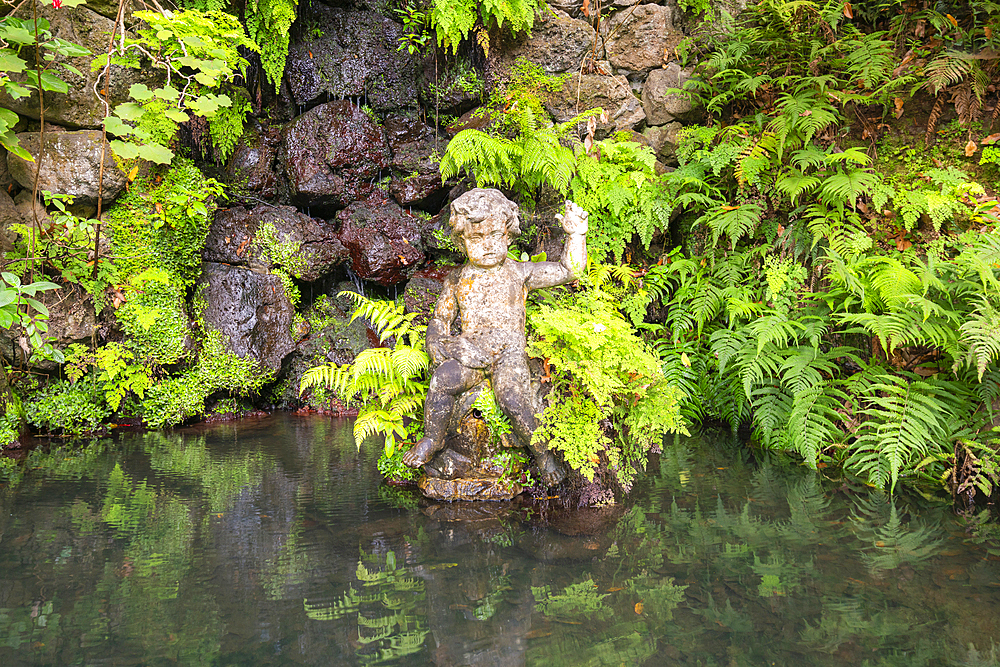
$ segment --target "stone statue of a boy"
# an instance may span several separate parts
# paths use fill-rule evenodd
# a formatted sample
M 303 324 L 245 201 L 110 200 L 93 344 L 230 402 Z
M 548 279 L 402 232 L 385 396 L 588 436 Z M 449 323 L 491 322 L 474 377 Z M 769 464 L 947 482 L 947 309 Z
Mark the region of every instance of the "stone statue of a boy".
M 404 455 L 404 463 L 413 468 L 428 463 L 444 445 L 447 425 L 457 396 L 490 377 L 499 406 L 508 418 L 519 441 L 532 452 L 546 486 L 557 484 L 565 477 L 565 472 L 544 444 L 531 447 L 531 437 L 537 425 L 530 395 L 530 379 L 526 351 L 526 295 L 529 290 L 560 285 L 576 280 L 587 265 L 586 238 L 588 213 L 568 200 L 565 215 L 556 215 L 568 235 L 560 262 L 522 262 L 509 259 L 507 255 L 512 236 L 520 234 L 518 208 L 496 189 L 473 189 L 452 202 L 449 222 L 454 240 L 468 258 L 468 263 L 448 275 L 426 332 L 427 347 L 435 367 L 425 405 L 425 436 Z M 462 333 L 456 336 L 450 334 L 456 316 Z

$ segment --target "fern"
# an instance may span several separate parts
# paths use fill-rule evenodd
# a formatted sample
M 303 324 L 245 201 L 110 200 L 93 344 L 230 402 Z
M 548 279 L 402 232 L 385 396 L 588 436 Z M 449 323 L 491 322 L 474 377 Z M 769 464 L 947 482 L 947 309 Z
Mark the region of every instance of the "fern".
M 279 91 L 289 47 L 290 29 L 296 18 L 297 0 L 249 0 L 246 4 L 244 20 L 249 36 L 259 46 L 262 67 L 267 77 L 275 86 L 275 94 Z
M 322 364 L 304 371 L 300 384 L 300 394 L 314 386 L 325 386 L 348 400 L 360 398 L 362 406 L 354 427 L 354 436 L 358 446 L 368 437 L 381 434 L 385 439 L 384 449 L 387 457 L 393 456 L 397 442 L 407 439 L 414 429 L 407 421 L 417 421 L 429 386 L 426 375 L 430 365 L 430 357 L 424 349 L 425 327 L 412 324 L 417 313 L 403 314 L 402 307 L 390 302 L 372 300 L 352 292 L 342 292 L 341 296 L 350 297 L 357 305 L 351 320 L 362 317 L 368 320 L 382 342 L 395 339 L 394 347 L 371 348 L 361 351 L 351 365 Z
M 987 298 L 982 297 L 968 320 L 959 326 L 962 336 L 962 342 L 968 345 L 968 358 L 974 362 L 977 372 L 979 382 L 981 383 L 989 365 L 996 360 L 1000 360 L 1000 311 Z

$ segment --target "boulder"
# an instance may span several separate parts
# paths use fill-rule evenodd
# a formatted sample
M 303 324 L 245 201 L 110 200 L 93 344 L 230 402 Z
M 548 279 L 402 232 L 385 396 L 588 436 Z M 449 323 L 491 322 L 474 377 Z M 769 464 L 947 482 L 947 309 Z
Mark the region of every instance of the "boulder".
M 625 76 L 607 76 L 574 74 L 559 91 L 549 92 L 543 101 L 546 108 L 558 122 L 566 122 L 582 111 L 598 107 L 602 108 L 607 114 L 607 122 L 599 118 L 595 134 L 598 139 L 603 138 L 617 131 L 639 129 L 645 123 L 645 115 L 642 104 L 635 96 Z
M 281 133 L 275 128 L 262 126 L 259 122 L 254 121 L 246 125 L 244 132 L 226 166 L 226 174 L 228 182 L 237 186 L 236 196 L 243 192 L 252 193 L 258 197 L 269 200 L 275 198 L 278 193 L 279 180 L 276 163 Z
M 18 235 L 9 229 L 12 224 L 20 224 L 24 223 L 24 219 L 21 213 L 17 208 L 14 201 L 7 192 L 6 189 L 0 189 L 0 252 L 6 253 L 12 250 L 17 239 Z
M 645 143 L 651 147 L 659 162 L 666 166 L 676 166 L 678 162 L 676 156 L 676 148 L 678 144 L 678 135 L 683 126 L 680 122 L 672 122 L 665 125 L 647 128 L 643 133 Z
M 271 268 L 271 258 L 266 249 L 262 249 L 257 241 L 259 228 L 266 223 L 272 224 L 281 243 L 299 244 L 296 257 L 303 259 L 303 267 L 297 267 L 293 277 L 311 282 L 329 273 L 348 258 L 347 250 L 341 243 L 333 226 L 300 213 L 297 209 L 286 206 L 272 206 L 263 204 L 250 209 L 238 206 L 219 211 L 212 222 L 202 255 L 204 261 L 238 265 Z
M 322 104 L 303 114 L 288 124 L 282 132 L 279 161 L 287 178 L 291 203 L 311 214 L 326 216 L 373 192 L 375 183 L 391 165 L 391 155 L 382 128 L 372 122 L 366 114 L 348 101 Z
M 66 9 L 55 9 L 50 2 L 36 2 L 38 17 L 48 19 L 52 36 L 89 48 L 93 55 L 64 59 L 58 55 L 56 62 L 65 62 L 80 71 L 78 75 L 60 67 L 55 68 L 58 77 L 68 84 L 68 93 L 45 92 L 45 121 L 73 128 L 97 128 L 102 126 L 106 108 L 94 93 L 100 72 L 91 72 L 91 63 L 95 55 L 107 52 L 109 39 L 114 21 L 83 6 Z M 142 81 L 152 84 L 153 78 L 139 70 L 112 65 L 110 83 L 109 100 L 112 106 L 129 100 L 128 90 L 132 84 Z M 0 88 L 0 105 L 22 115 L 35 119 L 39 119 L 39 103 L 37 90 L 28 96 L 15 100 Z M 14 81 L 24 81 L 24 73 L 10 75 Z M 30 49 L 23 49 L 22 58 L 31 61 Z M 29 18 L 33 10 L 29 7 L 24 10 Z
M 97 319 L 92 298 L 80 286 L 66 286 L 59 289 L 39 293 L 36 298 L 47 307 L 49 311 L 47 336 L 53 338 L 52 343 L 54 348 L 63 350 L 72 343 L 78 343 L 90 346 L 98 329 Z M 0 345 L 4 358 L 16 365 L 27 365 L 28 354 L 31 348 L 22 328 L 17 324 L 8 329 L 0 328 Z M 54 370 L 59 366 L 55 362 L 43 361 L 32 366 L 47 372 Z
M 593 50 L 596 33 L 587 21 L 571 18 L 566 12 L 553 8 L 551 12 L 541 11 L 536 15 L 536 19 L 530 35 L 523 35 L 516 39 L 513 44 L 506 48 L 501 60 L 502 66 L 510 66 L 517 58 L 522 57 L 539 66 L 548 74 L 554 74 L 578 71 L 585 56 Z
M 439 209 L 447 191 L 439 174 L 416 174 L 405 178 L 393 180 L 389 187 L 390 193 L 395 201 L 401 205 L 414 207 L 427 211 L 433 211 Z
M 674 50 L 685 36 L 679 28 L 675 27 L 675 9 L 671 7 L 651 4 L 642 4 L 633 9 L 619 11 L 606 23 L 608 36 L 605 46 L 607 59 L 617 68 L 633 72 L 647 72 L 660 67 L 674 57 Z
M 39 132 L 24 132 L 16 135 L 23 147 L 36 158 L 36 162 L 29 162 L 10 153 L 7 157 L 8 166 L 12 179 L 28 190 L 32 190 L 40 153 L 39 191 L 47 190 L 54 193 L 74 195 L 79 203 L 95 203 L 97 198 L 101 159 L 102 132 L 98 130 L 81 130 L 68 132 L 45 132 L 42 140 L 43 150 L 39 151 Z M 106 202 L 114 199 L 125 186 L 126 178 L 116 164 L 110 147 L 105 146 L 102 197 Z
M 350 266 L 354 273 L 362 279 L 376 282 L 385 286 L 398 284 L 407 278 L 424 259 L 421 244 L 420 224 L 416 218 L 407 214 L 395 203 L 384 198 L 372 197 L 366 200 L 354 202 L 346 209 L 336 214 L 341 227 L 340 240 L 350 253 Z
M 642 103 L 646 114 L 647 122 L 651 126 L 668 124 L 674 121 L 691 122 L 696 114 L 691 101 L 688 97 L 677 93 L 667 93 L 671 89 L 681 89 L 686 81 L 691 77 L 692 69 L 682 69 L 677 62 L 671 62 L 664 68 L 651 71 L 647 77 L 642 92 Z
M 290 47 L 286 64 L 285 77 L 295 103 L 301 107 L 311 107 L 321 100 L 340 99 L 348 97 L 362 98 L 372 109 L 381 111 L 416 106 L 418 70 L 418 57 L 397 49 L 403 26 L 373 11 L 346 11 L 315 4 L 310 8 L 311 16 L 322 28 L 322 36 Z
M 223 334 L 227 350 L 241 357 L 255 359 L 264 369 L 274 372 L 280 370 L 283 359 L 296 347 L 290 333 L 295 309 L 286 295 L 280 277 L 242 267 L 205 261 L 201 281 L 205 286 L 203 295 L 206 305 L 203 316 L 206 326 Z

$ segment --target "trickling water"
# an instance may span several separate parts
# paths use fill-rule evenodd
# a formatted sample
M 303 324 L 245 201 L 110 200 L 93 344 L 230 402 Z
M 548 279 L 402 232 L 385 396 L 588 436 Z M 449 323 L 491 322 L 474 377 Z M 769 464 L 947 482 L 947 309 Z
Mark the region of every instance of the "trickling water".
M 624 504 L 573 511 L 545 503 L 431 504 L 379 482 L 375 462 L 380 446 L 355 447 L 351 421 L 278 416 L 100 441 L 88 450 L 33 457 L 23 478 L 0 492 L 0 665 L 368 665 L 725 665 L 996 665 L 1000 630 L 1000 529 L 955 518 L 945 503 L 881 494 L 776 463 L 748 464 L 744 446 L 721 433 L 668 443 Z
M 345 267 L 348 278 L 352 281 L 352 282 L 357 290 L 362 296 L 366 296 L 365 288 L 364 284 L 364 280 L 352 271 L 349 266 Z

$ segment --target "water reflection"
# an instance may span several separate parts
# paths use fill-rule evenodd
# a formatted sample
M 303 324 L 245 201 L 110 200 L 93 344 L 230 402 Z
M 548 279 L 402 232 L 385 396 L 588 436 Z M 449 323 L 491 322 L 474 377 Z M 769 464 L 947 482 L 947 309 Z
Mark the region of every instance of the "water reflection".
M 130 436 L 98 443 L 83 452 L 32 456 L 27 472 L 0 491 L 0 665 L 86 664 L 281 665 L 377 664 L 428 665 L 997 665 L 1000 634 L 1000 530 L 981 516 L 959 521 L 942 505 L 919 498 L 890 497 L 771 463 L 751 464 L 738 444 L 709 434 L 669 445 L 627 504 L 568 512 L 524 504 L 428 504 L 377 482 L 375 447 L 357 451 L 347 422 L 278 416 L 226 425 Z

